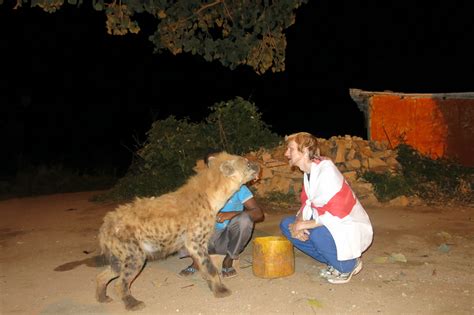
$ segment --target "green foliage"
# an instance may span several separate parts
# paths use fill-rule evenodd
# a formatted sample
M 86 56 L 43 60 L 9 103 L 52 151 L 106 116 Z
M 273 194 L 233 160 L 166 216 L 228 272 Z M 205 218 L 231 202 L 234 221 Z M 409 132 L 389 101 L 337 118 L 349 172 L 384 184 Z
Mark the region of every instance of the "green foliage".
M 398 160 L 402 166 L 402 173 L 406 180 L 409 186 L 413 188 L 417 195 L 425 199 L 443 199 L 450 198 L 460 200 L 473 200 L 472 188 L 474 187 L 474 168 L 465 167 L 452 160 L 446 159 L 432 159 L 423 155 L 408 145 L 403 144 L 398 146 Z
M 378 200 L 383 202 L 388 201 L 398 196 L 404 195 L 407 196 L 413 195 L 413 194 L 403 175 L 393 175 L 389 173 L 385 173 L 381 174 L 369 171 L 363 174 L 362 178 L 373 184 L 375 194 Z
M 298 200 L 296 195 L 294 191 L 293 192 L 292 190 L 287 193 L 286 194 L 282 192 L 274 191 L 270 192 L 265 195 L 264 201 L 270 203 L 272 203 L 280 205 L 284 204 L 289 205 L 293 205 Z
M 138 196 L 154 196 L 173 190 L 182 185 L 193 172 L 196 161 L 203 158 L 209 149 L 223 150 L 235 154 L 243 154 L 264 147 L 269 148 L 275 146 L 281 138 L 270 131 L 268 126 L 261 119 L 261 115 L 255 105 L 239 97 L 233 100 L 216 104 L 211 109 L 211 113 L 203 122 L 193 123 L 186 119 L 179 120 L 172 116 L 165 119 L 154 122 L 147 134 L 147 139 L 137 152 L 135 160 L 127 173 L 110 192 L 99 198 L 119 200 L 128 199 Z
M 400 175 L 380 174 L 376 174 L 369 172 L 364 173 L 362 177 L 374 184 L 377 197 L 382 200 L 388 200 L 401 195 L 410 195 L 414 194 L 427 201 L 454 200 L 464 202 L 474 202 L 474 195 L 472 191 L 474 184 L 474 168 L 466 167 L 448 159 L 432 159 L 423 155 L 412 147 L 405 144 L 397 146 L 398 154 L 397 160 L 402 165 L 402 171 Z
M 156 52 L 167 50 L 174 54 L 179 54 L 184 52 L 201 55 L 207 61 L 219 60 L 224 66 L 233 69 L 240 65 L 247 65 L 252 67 L 257 73 L 262 74 L 269 70 L 276 72 L 285 71 L 285 61 L 286 39 L 284 31 L 295 23 L 295 10 L 309 0 L 290 0 L 268 1 L 241 0 L 237 1 L 213 0 L 183 0 L 177 1 L 155 0 L 123 0 L 119 1 L 111 0 L 93 0 L 92 6 L 95 10 L 104 11 L 107 17 L 106 27 L 109 34 L 120 35 L 139 32 L 140 28 L 137 22 L 133 20 L 136 14 L 147 13 L 153 16 L 157 23 L 157 29 L 150 39 L 154 44 Z M 16 8 L 29 2 L 31 7 L 40 6 L 44 11 L 52 13 L 56 11 L 64 4 L 64 0 L 17 0 Z M 69 4 L 78 6 L 82 4 L 82 0 L 68 0 Z
M 212 139 L 219 139 L 217 146 L 229 152 L 240 154 L 246 153 L 264 147 L 269 148 L 278 143 L 280 139 L 273 134 L 270 130 L 270 126 L 263 122 L 261 115 L 256 106 L 240 97 L 235 98 L 237 99 L 227 102 L 222 102 L 217 104 L 211 108 L 212 112 L 206 120 L 208 125 L 213 127 Z

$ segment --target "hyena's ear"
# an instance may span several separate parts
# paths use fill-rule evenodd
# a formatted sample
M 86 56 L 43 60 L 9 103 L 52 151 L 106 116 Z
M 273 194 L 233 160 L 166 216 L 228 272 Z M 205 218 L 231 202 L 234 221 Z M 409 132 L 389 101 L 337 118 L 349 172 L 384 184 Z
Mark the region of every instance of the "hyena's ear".
M 208 167 L 212 167 L 214 165 L 216 158 L 213 156 L 209 156 L 207 159 L 207 163 Z
M 231 176 L 234 172 L 235 170 L 233 160 L 229 161 L 227 161 L 221 164 L 220 166 L 220 170 L 227 178 L 227 176 Z

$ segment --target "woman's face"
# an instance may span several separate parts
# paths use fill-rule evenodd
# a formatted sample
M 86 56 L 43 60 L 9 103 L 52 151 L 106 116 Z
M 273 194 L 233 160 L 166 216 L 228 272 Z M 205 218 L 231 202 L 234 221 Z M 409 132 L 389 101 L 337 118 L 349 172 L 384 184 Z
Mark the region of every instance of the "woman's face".
M 290 166 L 296 166 L 300 168 L 300 170 L 303 165 L 304 160 L 305 162 L 305 153 L 298 150 L 298 146 L 295 141 L 291 140 L 293 141 L 288 142 L 287 149 L 285 152 L 285 157 L 288 158 Z

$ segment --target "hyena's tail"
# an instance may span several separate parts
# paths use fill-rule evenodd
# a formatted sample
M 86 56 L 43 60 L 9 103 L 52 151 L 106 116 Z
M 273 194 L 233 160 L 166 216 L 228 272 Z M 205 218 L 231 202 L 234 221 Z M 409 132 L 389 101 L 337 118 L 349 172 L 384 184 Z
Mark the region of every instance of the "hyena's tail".
M 79 266 L 84 265 L 88 266 L 89 267 L 102 267 L 109 264 L 108 260 L 105 255 L 101 254 L 102 255 L 98 255 L 84 259 L 70 262 L 58 266 L 53 270 L 56 271 L 62 272 L 64 271 L 68 271 L 74 269 Z
M 112 218 L 110 214 L 109 214 L 104 217 L 104 222 L 99 230 L 98 238 L 99 244 L 101 251 L 101 255 L 103 256 L 103 260 L 109 265 L 112 255 L 111 251 L 109 247 L 109 244 L 113 243 L 112 235 L 114 235 Z
M 111 216 L 107 215 L 104 219 L 104 223 L 101 227 L 99 231 L 98 238 L 101 251 L 101 254 L 95 256 L 80 260 L 70 262 L 63 264 L 59 266 L 54 269 L 56 271 L 68 271 L 73 269 L 81 265 L 85 265 L 91 267 L 102 267 L 110 264 L 110 251 L 107 245 L 111 241 L 107 240 L 109 235 L 112 235 L 111 230 L 112 226 L 111 221 Z

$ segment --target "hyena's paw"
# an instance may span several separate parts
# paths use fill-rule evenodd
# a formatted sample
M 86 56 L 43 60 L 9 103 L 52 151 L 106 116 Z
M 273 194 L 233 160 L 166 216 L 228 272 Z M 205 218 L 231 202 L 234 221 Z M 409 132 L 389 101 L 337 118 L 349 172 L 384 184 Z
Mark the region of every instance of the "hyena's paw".
M 137 300 L 134 298 L 130 296 L 124 299 L 125 307 L 127 310 L 131 311 L 135 311 L 143 309 L 146 306 L 144 302 Z
M 232 294 L 231 290 L 230 290 L 223 285 L 219 285 L 219 287 L 218 285 L 213 293 L 216 298 L 221 298 L 229 296 Z
M 114 300 L 105 294 L 97 294 L 96 296 L 96 300 L 101 303 L 108 303 L 113 301 Z
M 99 300 L 100 303 L 109 303 L 113 301 L 113 299 L 107 296 L 104 298 Z

